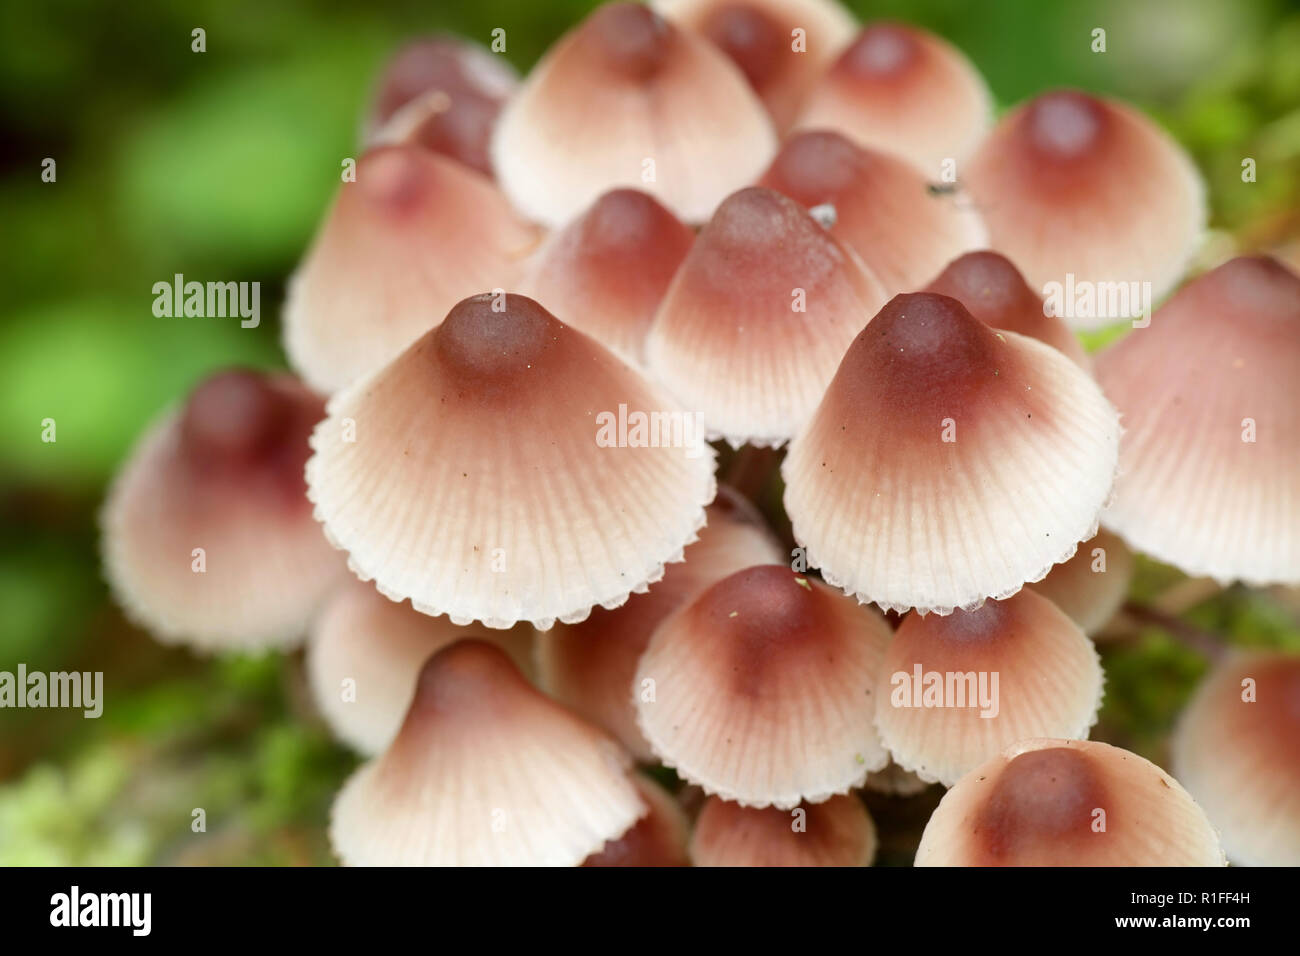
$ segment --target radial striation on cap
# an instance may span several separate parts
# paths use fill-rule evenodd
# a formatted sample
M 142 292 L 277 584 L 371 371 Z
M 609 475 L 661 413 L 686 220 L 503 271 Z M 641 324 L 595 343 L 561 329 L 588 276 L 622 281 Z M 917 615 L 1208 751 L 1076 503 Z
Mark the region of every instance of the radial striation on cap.
M 486 290 L 512 288 L 523 258 L 538 241 L 534 229 L 518 219 L 501 193 L 485 177 L 442 156 L 409 145 L 374 148 L 358 161 L 355 182 L 344 183 L 308 254 L 292 279 L 284 314 L 284 347 L 293 366 L 310 385 L 326 393 L 336 391 L 383 365 L 436 323 L 462 298 Z
M 732 444 L 781 445 L 811 416 L 849 343 L 885 299 L 884 289 L 872 273 L 794 201 L 766 188 L 751 187 L 730 195 L 703 229 L 670 286 L 652 326 L 646 347 L 651 372 L 687 407 L 702 413 L 711 438 L 722 437 Z
M 466 865 L 575 866 L 632 827 L 648 811 L 627 773 L 631 759 L 610 738 L 570 714 L 529 685 L 499 646 L 466 639 L 436 652 L 419 672 L 412 704 L 396 737 L 381 756 L 363 765 L 343 786 L 332 808 L 329 839 L 343 864 L 367 866 L 462 866 Z
M 310 495 L 331 542 L 348 551 L 351 568 L 394 600 L 409 598 L 417 611 L 448 615 L 457 625 L 476 620 L 501 629 L 526 620 L 545 630 L 557 619 L 570 623 L 584 619 L 595 604 L 612 609 L 662 576 L 664 563 L 678 561 L 704 520 L 704 507 L 715 495 L 713 450 L 703 443 L 699 423 L 598 343 L 559 322 L 537 303 L 520 295 L 480 295 L 459 303 L 440 324 L 381 371 L 335 397 L 311 439 L 315 454 L 306 466 Z
M 1179 723 L 1172 740 L 1173 768 L 1221 834 L 1228 858 L 1236 865 L 1273 866 L 1300 866 L 1300 657 L 1292 652 L 1241 652 L 1218 665 L 1197 691 Z
M 1029 287 L 1023 276 L 1010 260 L 995 251 L 981 250 L 963 255 L 951 262 L 923 291 L 945 295 L 958 300 L 972 315 L 991 327 L 1014 332 L 1034 338 L 1056 348 L 1085 370 L 1091 370 L 1091 363 L 1080 341 L 1063 319 L 1051 313 L 1042 297 Z
M 303 479 L 310 429 L 323 415 L 322 400 L 289 375 L 230 369 L 207 378 L 192 391 L 181 407 L 163 414 L 141 438 L 112 484 L 102 516 L 104 565 L 114 594 L 131 618 L 166 643 L 184 643 L 206 651 L 289 646 L 301 639 L 310 618 L 330 586 L 344 577 L 344 567 L 314 522 Z
M 500 117 L 492 145 L 493 164 L 505 191 L 526 215 L 554 227 L 579 214 L 602 193 L 617 186 L 647 189 L 678 216 L 690 223 L 704 222 L 725 195 L 755 178 L 774 154 L 777 143 L 768 116 L 738 68 L 703 38 L 680 29 L 640 3 L 611 3 L 598 7 L 583 23 L 562 38 L 538 63 Z
M 893 153 L 913 164 L 931 181 L 943 179 L 945 162 L 954 163 L 960 177 L 962 162 L 975 148 L 992 123 L 992 99 L 981 76 L 961 52 L 941 38 L 910 26 L 885 21 L 866 25 L 810 93 L 797 122 L 797 129 L 827 128 L 841 133 L 865 147 Z
M 878 278 L 889 294 L 916 291 L 951 259 L 988 244 L 985 229 L 973 207 L 960 196 L 933 189 L 918 169 L 889 153 L 858 147 L 842 134 L 827 130 L 808 130 L 789 137 L 759 182 L 809 208 L 830 206 L 834 213 L 830 233 L 856 252 Z
M 968 773 L 946 794 L 926 826 L 915 859 L 915 866 L 1223 866 L 1224 859 L 1217 835 L 1203 811 L 1174 779 L 1155 765 L 1133 753 L 1099 742 L 1045 739 L 1023 740 Z
M 1096 720 L 1102 695 L 1103 678 L 1096 650 L 1082 631 L 1051 602 L 1033 591 L 1023 590 L 1005 601 L 990 601 L 974 612 L 957 611 L 948 616 L 908 614 L 886 652 L 877 692 L 877 727 L 895 762 L 927 781 L 948 785 L 1018 740 L 1039 737 L 1085 739 Z
M 809 90 L 853 37 L 856 29 L 852 15 L 834 0 L 655 0 L 653 6 L 669 19 L 707 38 L 737 65 L 769 111 L 778 130 L 783 131 L 792 124 Z
M 666 765 L 708 792 L 748 806 L 793 807 L 802 800 L 816 803 L 860 785 L 868 772 L 882 768 L 888 759 L 873 725 L 878 669 L 891 632 L 878 613 L 842 598 L 820 582 L 780 566 L 766 565 L 740 571 L 718 582 L 659 626 L 641 660 L 636 677 L 638 718 L 643 735 Z
M 695 239 L 694 233 L 648 193 L 630 189 L 614 189 L 602 195 L 582 215 L 551 235 L 527 266 L 519 290 L 542 303 L 567 324 L 599 340 L 625 360 L 639 366 L 643 363 L 643 348 L 648 329 L 672 279 Z
M 1054 283 L 1066 321 L 1075 328 L 1094 328 L 1119 319 L 1142 319 L 1142 308 L 1161 298 L 1180 278 L 1202 238 L 1206 214 L 1200 175 L 1185 152 L 1150 120 L 1125 105 L 1072 91 L 1054 91 L 1040 96 L 1006 114 L 959 175 L 988 226 L 991 246 L 1013 259 L 1032 287 L 1047 292 Z
M 699 814 L 690 843 L 691 857 L 696 866 L 723 867 L 792 867 L 815 866 L 855 867 L 869 866 L 874 858 L 878 843 L 874 825 L 862 801 L 854 794 L 835 796 L 821 803 L 803 803 L 792 809 L 780 809 L 775 807 L 749 808 L 710 796 Z
M 351 579 L 326 604 L 311 625 L 306 655 L 306 673 L 314 702 L 335 736 L 359 752 L 371 757 L 386 748 L 396 734 L 410 705 L 419 669 L 433 652 L 463 638 L 472 637 L 499 644 L 525 673 L 531 666 L 531 632 L 525 629 L 491 630 L 480 626 L 460 627 L 414 610 L 408 603 L 390 601 L 370 584 Z
M 1119 430 L 1116 414 L 1091 378 L 1057 350 L 1017 333 L 991 330 L 950 297 L 920 292 L 894 297 L 855 339 L 807 428 L 793 441 L 783 466 L 786 506 L 796 538 L 828 582 L 886 609 L 949 613 L 955 608 L 974 609 L 988 598 L 1006 598 L 1073 555 L 1079 542 L 1091 537 L 1114 480 Z
M 572 711 L 614 735 L 640 762 L 653 763 L 656 759 L 637 727 L 634 680 L 639 661 L 656 627 L 670 614 L 713 583 L 750 566 L 783 560 L 782 550 L 751 505 L 723 485 L 716 500 L 706 508 L 707 525 L 699 531 L 699 539 L 686 547 L 683 562 L 668 565 L 662 580 L 650 586 L 648 593 L 631 596 L 623 606 L 610 610 L 596 607 L 585 621 L 569 625 L 559 624 L 537 636 L 535 645 L 541 686 Z
M 1116 496 L 1104 516 L 1105 523 L 1135 548 L 1193 575 L 1252 584 L 1300 583 L 1300 498 L 1295 470 L 1300 459 L 1300 278 L 1270 257 L 1237 258 L 1188 283 L 1157 311 L 1149 327 L 1135 329 L 1097 357 L 1097 378 L 1124 418 Z
M 367 121 L 369 146 L 407 141 L 459 161 L 485 175 L 492 176 L 488 145 L 501 107 L 518 85 L 518 75 L 505 57 L 494 54 L 477 45 L 453 36 L 434 36 L 409 42 L 394 54 L 381 75 Z
M 621 836 L 606 843 L 602 850 L 588 857 L 582 865 L 586 867 L 679 867 L 691 865 L 687 849 L 690 826 L 685 814 L 673 795 L 645 775 L 633 772 L 632 781 L 649 811 Z

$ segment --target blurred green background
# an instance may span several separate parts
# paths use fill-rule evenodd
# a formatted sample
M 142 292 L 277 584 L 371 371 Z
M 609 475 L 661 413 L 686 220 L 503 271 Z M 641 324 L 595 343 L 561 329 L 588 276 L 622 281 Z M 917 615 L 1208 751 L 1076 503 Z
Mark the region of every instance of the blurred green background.
M 0 863 L 309 863 L 329 861 L 323 830 L 329 799 L 355 760 L 331 742 L 306 702 L 298 655 L 203 659 L 161 646 L 127 624 L 107 596 L 98 566 L 97 511 L 110 475 L 146 422 L 208 371 L 233 362 L 282 366 L 277 313 L 286 281 L 337 185 L 341 158 L 356 155 L 361 112 L 386 54 L 407 37 L 448 30 L 486 43 L 493 27 L 507 30 L 507 57 L 522 70 L 594 4 L 585 0 L 493 0 L 373 3 L 133 0 L 129 5 L 70 0 L 0 4 L 0 86 L 6 146 L 0 164 L 0 510 L 0 670 L 103 670 L 108 704 L 101 720 L 83 720 L 78 711 L 0 710 Z M 1215 250 L 1271 247 L 1300 237 L 1300 5 L 1279 0 L 1118 0 L 1111 2 L 889 0 L 849 3 L 861 18 L 891 17 L 927 26 L 958 44 L 985 73 L 1001 108 L 1049 87 L 1069 85 L 1129 98 L 1155 115 L 1190 149 L 1209 181 Z M 1104 648 L 1109 687 L 1098 736 L 1164 762 L 1167 729 L 1205 663 L 1159 627 Z M 155 319 L 151 285 L 178 272 L 200 279 L 261 281 L 263 322 L 256 330 L 226 319 Z M 1230 590 L 1189 611 L 1187 624 L 1243 641 L 1300 647 L 1295 607 L 1279 597 Z M 1144 562 L 1134 592 L 1147 596 L 1177 583 L 1178 574 Z M 924 823 L 924 814 L 873 804 L 878 815 Z M 1258 182 L 1241 183 L 1241 159 L 1258 160 Z M 1107 53 L 1089 50 L 1094 27 L 1107 29 Z M 194 27 L 206 29 L 207 53 L 190 52 Z M 190 832 L 194 807 L 207 811 L 207 832 Z M 57 443 L 40 441 L 45 418 L 57 420 Z M 41 183 L 41 163 L 56 160 L 57 182 Z M 909 862 L 905 837 L 892 862 Z

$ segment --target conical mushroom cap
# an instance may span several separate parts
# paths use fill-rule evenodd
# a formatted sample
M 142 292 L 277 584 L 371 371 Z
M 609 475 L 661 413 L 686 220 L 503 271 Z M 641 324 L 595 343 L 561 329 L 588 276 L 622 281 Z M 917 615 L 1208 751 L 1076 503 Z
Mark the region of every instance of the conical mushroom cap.
M 697 238 L 669 288 L 650 331 L 646 347 L 651 371 L 686 407 L 701 411 L 711 437 L 722 437 L 732 444 L 779 445 L 789 439 L 811 414 L 850 342 L 884 300 L 883 287 L 855 256 L 833 238 L 795 202 L 769 189 L 747 188 L 727 198 Z
M 332 807 L 330 841 L 343 864 L 365 866 L 576 865 L 628 830 L 647 810 L 627 773 L 631 760 L 611 739 L 568 713 L 528 685 L 500 647 L 468 639 L 438 651 L 421 670 L 413 701 L 398 735 L 382 755 L 361 767 L 345 784 Z
M 351 569 L 395 600 L 409 598 L 417 611 L 504 628 L 523 620 L 547 629 L 557 618 L 569 623 L 584 619 L 593 606 L 615 607 L 662 576 L 664 563 L 678 560 L 704 520 L 704 505 L 714 497 L 713 451 L 701 443 L 692 419 L 598 343 L 562 324 L 531 299 L 515 295 L 482 295 L 459 303 L 444 321 L 382 370 L 330 400 L 330 416 L 311 437 L 315 454 L 306 466 L 310 494 L 331 541 L 348 552 Z
M 630 364 L 642 366 L 645 336 L 669 285 L 695 239 L 695 234 L 648 193 L 630 189 L 615 189 L 602 195 L 582 215 L 551 235 L 528 265 L 519 289 L 541 303 L 566 323 L 601 342 Z
M 102 515 L 104 564 L 115 595 L 131 617 L 166 643 L 186 643 L 203 650 L 285 647 L 301 639 L 310 618 L 330 587 L 344 577 L 343 565 L 313 521 L 302 475 L 310 430 L 323 414 L 322 400 L 289 375 L 233 370 L 216 374 L 196 386 L 181 408 L 165 413 L 141 438 L 112 485 Z
M 523 258 L 538 241 L 534 229 L 521 221 L 491 181 L 454 161 L 410 144 L 373 148 L 358 161 L 355 182 L 345 182 L 303 262 L 292 278 L 284 314 L 284 347 L 294 367 L 310 385 L 325 393 L 336 391 L 385 364 L 435 324 L 463 297 L 488 290 L 512 288 Z
M 895 153 L 916 166 L 930 181 L 940 181 L 945 161 L 956 161 L 960 177 L 962 160 L 972 152 L 991 124 L 992 101 L 983 79 L 963 54 L 940 37 L 903 24 L 880 22 L 866 25 L 810 93 L 796 125 L 797 129 L 832 128 L 865 147 Z
M 915 859 L 915 866 L 1222 866 L 1224 862 L 1216 833 L 1202 810 L 1175 780 L 1154 764 L 1134 754 L 1101 742 L 1038 739 L 1019 742 L 964 776 L 943 798 L 924 831 Z
M 1096 650 L 1080 629 L 1046 598 L 1026 588 L 1005 601 L 989 601 L 976 611 L 956 611 L 948 616 L 908 614 L 887 650 L 877 693 L 877 727 L 895 762 L 926 780 L 949 785 L 1017 740 L 1035 737 L 1085 738 L 1096 720 L 1102 695 L 1103 678 Z
M 888 757 L 873 727 L 877 678 L 889 628 L 878 614 L 838 595 L 818 581 L 777 565 L 749 568 L 720 581 L 660 625 L 639 665 L 635 686 L 654 690 L 636 695 L 640 727 L 655 753 L 687 780 L 718 796 L 749 806 L 793 807 L 801 801 L 818 802 L 861 784 L 867 773 L 883 767 Z
M 1121 539 L 1103 528 L 1090 540 L 1082 543 L 1072 558 L 1053 567 L 1046 577 L 1029 587 L 1048 598 L 1072 619 L 1083 631 L 1091 636 L 1103 629 L 1119 610 L 1127 594 L 1135 566 L 1135 557 Z
M 703 36 L 729 56 L 742 72 L 768 109 L 779 131 L 791 126 L 805 96 L 834 59 L 852 39 L 856 28 L 851 14 L 833 0 L 655 0 L 654 7 L 670 19 Z M 795 49 L 794 30 L 802 30 L 803 48 Z
M 834 796 L 822 803 L 802 804 L 788 811 L 774 807 L 749 808 L 714 797 L 709 797 L 699 815 L 691 840 L 691 856 L 696 866 L 735 867 L 829 866 L 869 866 L 874 857 L 878 843 L 873 823 L 862 801 L 854 794 Z
M 935 190 L 918 168 L 889 153 L 861 148 L 839 133 L 827 130 L 809 130 L 789 137 L 758 184 L 776 190 L 808 208 L 831 206 L 834 212 L 830 233 L 855 251 L 879 279 L 889 294 L 915 291 L 955 257 L 988 244 L 986 233 L 977 213 L 965 198 Z
M 1093 304 L 1065 302 L 1065 319 L 1074 327 L 1092 328 L 1120 318 L 1137 318 L 1141 310 L 1130 295 L 1127 309 L 1119 297 L 1111 308 L 1111 284 L 1134 283 L 1150 282 L 1151 301 L 1157 300 L 1178 281 L 1201 239 L 1205 223 L 1203 188 L 1197 171 L 1184 151 L 1150 120 L 1125 105 L 1072 91 L 1054 91 L 1040 96 L 1005 115 L 958 176 L 988 226 L 991 246 L 1013 259 L 1032 287 L 1043 292 L 1053 282 L 1064 291 L 1072 274 L 1075 288 L 1086 282 L 1097 296 Z
M 614 735 L 640 762 L 653 763 L 656 759 L 638 729 L 633 695 L 636 669 L 656 627 L 674 611 L 710 585 L 732 573 L 757 564 L 783 560 L 783 553 L 750 505 L 724 486 L 719 488 L 719 497 L 706 509 L 707 525 L 699 531 L 699 539 L 685 548 L 683 562 L 667 565 L 663 580 L 652 585 L 646 594 L 633 595 L 625 604 L 610 611 L 597 607 L 585 621 L 570 625 L 560 624 L 536 636 L 536 651 L 542 688 L 571 710 Z
M 492 145 L 493 164 L 503 188 L 521 211 L 538 221 L 554 227 L 575 216 L 603 192 L 622 185 L 648 190 L 684 221 L 702 223 L 725 196 L 756 177 L 776 149 L 775 135 L 766 113 L 739 70 L 704 39 L 674 26 L 640 3 L 609 3 L 598 8 L 580 25 L 560 39 L 540 61 L 502 113 Z
M 1120 451 L 1120 476 L 1104 521 L 1133 547 L 1196 576 L 1208 576 L 1225 583 L 1239 579 L 1254 585 L 1300 582 L 1300 492 L 1296 477 L 1300 456 L 1300 278 L 1271 258 L 1237 258 L 1187 284 L 1156 312 L 1149 327 L 1136 329 L 1097 357 L 1097 377 L 1123 417 L 1125 432 Z
M 1092 379 L 1058 351 L 1026 336 L 989 329 L 951 297 L 923 293 L 895 296 L 855 339 L 807 428 L 793 442 L 781 469 L 786 480 L 785 503 L 797 539 L 828 582 L 887 609 L 950 613 L 955 608 L 973 609 L 986 599 L 1008 597 L 1073 554 L 1079 541 L 1091 538 L 1114 479 L 1119 431 L 1115 412 Z
M 443 617 L 431 617 L 416 611 L 406 602 L 393 602 L 367 583 L 350 579 L 330 598 L 312 625 L 306 656 L 306 669 L 314 701 L 336 737 L 369 757 L 381 752 L 396 734 L 408 709 L 420 669 L 432 653 L 460 639 L 471 637 L 499 644 L 522 670 L 531 667 L 531 633 L 526 629 L 492 630 L 480 626 L 458 627 Z
M 1217 666 L 1198 690 L 1179 723 L 1172 741 L 1173 768 L 1220 832 L 1227 855 L 1235 865 L 1300 866 L 1300 655 L 1277 652 L 1242 653 Z

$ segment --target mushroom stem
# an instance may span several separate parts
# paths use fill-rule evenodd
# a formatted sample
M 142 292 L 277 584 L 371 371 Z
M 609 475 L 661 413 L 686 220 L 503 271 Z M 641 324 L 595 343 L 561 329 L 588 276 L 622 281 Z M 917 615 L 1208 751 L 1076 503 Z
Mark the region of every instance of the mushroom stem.
M 1222 635 L 1200 628 L 1158 608 L 1129 601 L 1123 606 L 1122 613 L 1138 625 L 1144 624 L 1159 627 L 1180 643 L 1211 661 L 1216 662 L 1226 654 L 1227 646 Z

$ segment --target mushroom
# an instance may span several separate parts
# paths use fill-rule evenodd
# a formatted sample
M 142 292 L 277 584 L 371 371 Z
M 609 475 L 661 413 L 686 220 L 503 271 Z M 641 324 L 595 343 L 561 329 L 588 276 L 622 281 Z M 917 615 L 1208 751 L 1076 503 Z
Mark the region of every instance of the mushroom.
M 462 638 L 471 637 L 499 644 L 525 674 L 531 666 L 531 632 L 521 628 L 504 631 L 475 626 L 458 628 L 443 618 L 434 618 L 414 610 L 407 602 L 392 602 L 369 584 L 350 578 L 341 590 L 332 596 L 311 625 L 306 655 L 306 670 L 314 702 L 335 736 L 368 757 L 380 753 L 392 741 L 409 707 L 420 668 L 433 652 Z
M 844 47 L 852 40 L 856 27 L 851 14 L 833 0 L 658 0 L 652 5 L 667 18 L 709 39 L 738 66 L 766 107 L 780 132 L 788 128 L 793 122 L 808 91 Z
M 620 837 L 608 841 L 602 850 L 588 857 L 583 863 L 583 867 L 678 867 L 691 865 L 687 851 L 689 825 L 685 813 L 671 794 L 644 774 L 632 773 L 631 778 L 644 803 L 650 810 Z
M 1292 652 L 1256 650 L 1236 653 L 1217 665 L 1196 692 L 1178 724 L 1172 740 L 1173 768 L 1220 832 L 1228 857 L 1234 864 L 1257 866 L 1300 866 L 1300 656 Z
M 1224 860 L 1217 834 L 1201 809 L 1175 780 L 1143 757 L 1101 742 L 1035 739 L 1019 742 L 965 775 L 944 797 L 925 828 L 915 859 L 915 866 L 1223 866 Z
M 933 190 L 917 168 L 889 153 L 861 148 L 839 133 L 827 130 L 809 130 L 789 137 L 759 182 L 812 209 L 829 206 L 833 211 L 832 235 L 854 250 L 879 278 L 889 294 L 914 291 L 953 258 L 987 244 L 986 232 L 976 212 L 954 195 Z
M 714 497 L 713 450 L 703 444 L 698 423 L 598 343 L 562 323 L 524 295 L 486 294 L 467 298 L 392 363 L 330 400 L 329 416 L 312 435 L 313 456 L 307 464 L 308 490 L 331 541 L 349 552 L 351 569 L 394 600 L 409 598 L 418 612 L 447 615 L 458 625 L 481 619 L 488 627 L 507 628 L 522 620 L 547 630 L 557 618 L 569 624 L 585 619 L 594 604 L 612 609 L 662 576 L 664 563 L 678 561 L 704 520 L 704 506 Z
M 1195 576 L 1211 577 L 1223 583 L 1239 579 L 1255 585 L 1300 583 L 1300 499 L 1295 472 L 1300 458 L 1300 404 L 1295 391 L 1300 378 L 1300 277 L 1267 256 L 1237 258 L 1189 282 L 1158 310 L 1149 327 L 1137 329 L 1097 356 L 1097 378 L 1123 416 L 1125 431 L 1120 451 L 1120 476 L 1103 521 L 1135 548 Z
M 622 185 L 646 189 L 687 223 L 703 222 L 726 195 L 755 178 L 776 151 L 775 136 L 765 110 L 736 66 L 704 39 L 671 24 L 642 4 L 622 2 L 602 5 L 546 53 L 502 112 L 492 143 L 493 163 L 502 186 L 518 208 L 535 220 L 555 227 L 577 215 L 603 192 Z
M 1053 567 L 1046 577 L 1028 586 L 1048 598 L 1073 620 L 1087 635 L 1096 637 L 1113 618 L 1124 602 L 1135 568 L 1135 556 L 1119 537 L 1101 528 L 1093 538 L 1081 544 L 1073 557 Z
M 724 486 L 719 488 L 718 498 L 706 509 L 707 525 L 699 531 L 699 539 L 686 547 L 683 562 L 669 565 L 662 580 L 614 610 L 596 608 L 584 622 L 558 625 L 537 635 L 535 645 L 541 686 L 566 707 L 615 736 L 640 762 L 651 763 L 656 760 L 637 725 L 634 681 L 638 663 L 655 629 L 665 617 L 716 581 L 755 564 L 780 561 L 783 555 L 773 536 L 749 503 Z
M 1104 680 L 1095 647 L 1073 621 L 1044 597 L 1026 588 L 1005 601 L 989 601 L 976 611 L 956 611 L 948 616 L 908 614 L 887 649 L 877 688 L 876 726 L 894 761 L 926 781 L 949 785 L 1017 740 L 1036 737 L 1085 738 L 1097 718 Z
M 551 235 L 527 266 L 518 290 L 541 302 L 568 324 L 598 340 L 628 362 L 640 367 L 643 361 L 643 344 L 653 317 L 673 277 L 694 241 L 695 234 L 649 194 L 633 189 L 614 189 L 600 196 L 582 215 Z
M 201 650 L 284 648 L 297 642 L 329 587 L 342 577 L 344 568 L 313 520 L 303 481 L 309 431 L 323 413 L 322 401 L 290 375 L 234 369 L 213 374 L 194 388 L 180 408 L 167 411 L 153 423 L 131 453 L 110 490 L 102 516 L 104 565 L 114 594 L 129 616 L 165 643 L 184 643 Z
M 690 854 L 695 865 L 713 867 L 789 867 L 820 866 L 855 867 L 870 866 L 878 845 L 875 828 L 866 808 L 856 795 L 836 795 L 820 803 L 802 803 L 794 809 L 780 809 L 775 807 L 749 808 L 713 796 L 708 798 L 697 820 L 690 842 Z
M 939 37 L 908 25 L 879 21 L 865 26 L 809 94 L 796 125 L 797 129 L 827 128 L 841 133 L 864 147 L 894 153 L 911 163 L 931 181 L 945 180 L 946 164 L 959 174 L 961 162 L 973 151 L 991 124 L 992 100 L 982 77 L 961 52 Z
M 807 428 L 792 442 L 783 466 L 786 508 L 810 566 L 819 567 L 828 582 L 888 610 L 951 613 L 954 608 L 975 609 L 987 598 L 1007 598 L 1073 554 L 1079 541 L 1092 537 L 1115 476 L 1119 427 L 1115 412 L 1091 378 L 1057 350 L 1017 333 L 995 331 L 977 320 L 955 299 L 928 292 L 894 297 L 855 339 Z
M 408 144 L 371 149 L 357 164 L 355 182 L 345 183 L 302 264 L 291 280 L 284 315 L 284 346 L 292 365 L 310 385 L 327 394 L 341 388 L 386 363 L 439 320 L 461 298 L 488 289 L 512 287 L 523 255 L 538 241 L 533 228 L 520 221 L 495 186 L 483 176 L 447 158 Z
M 408 42 L 394 55 L 383 71 L 369 116 L 367 138 L 370 145 L 398 142 L 411 142 L 455 159 L 487 176 L 493 175 L 487 149 L 500 107 L 518 86 L 518 75 L 506 59 L 472 43 L 453 36 L 435 36 Z
M 1073 327 L 1092 328 L 1120 318 L 1135 319 L 1179 280 L 1201 239 L 1205 221 L 1203 189 L 1197 170 L 1183 150 L 1151 121 L 1125 105 L 1073 91 L 1044 93 L 1005 116 L 965 167 L 960 179 L 974 200 L 988 228 L 991 246 L 1013 259 L 1033 287 L 1045 291 L 1054 282 L 1065 298 L 1064 317 Z M 1077 289 L 1078 303 L 1067 292 Z
M 1011 331 L 1035 338 L 1058 349 L 1082 368 L 1090 371 L 1091 363 L 1079 340 L 1064 320 L 1050 312 L 1041 296 L 1028 286 L 1023 277 L 1010 260 L 996 252 L 985 250 L 965 254 L 953 261 L 923 290 L 956 298 L 974 316 L 991 327 Z
M 628 775 L 631 758 L 608 737 L 563 709 L 530 686 L 503 650 L 492 643 L 462 639 L 432 655 L 419 673 L 413 699 L 397 736 L 380 756 L 362 766 L 347 780 L 333 804 L 329 836 L 336 855 L 346 865 L 375 866 L 531 865 L 574 866 L 624 833 L 648 811 Z
M 660 624 L 640 662 L 636 678 L 639 725 L 652 750 L 683 778 L 722 798 L 749 806 L 790 808 L 802 801 L 816 803 L 860 785 L 869 772 L 883 768 L 888 758 L 873 726 L 877 680 L 889 628 L 877 613 L 841 597 L 820 582 L 781 566 L 767 565 L 742 570 L 715 584 Z
M 885 298 L 884 290 L 871 272 L 794 201 L 771 190 L 751 186 L 727 198 L 697 238 L 667 292 L 649 333 L 646 349 L 651 372 L 687 407 L 701 411 L 711 438 L 722 437 L 736 447 L 744 443 L 777 446 L 788 440 L 813 412 L 848 345 Z

